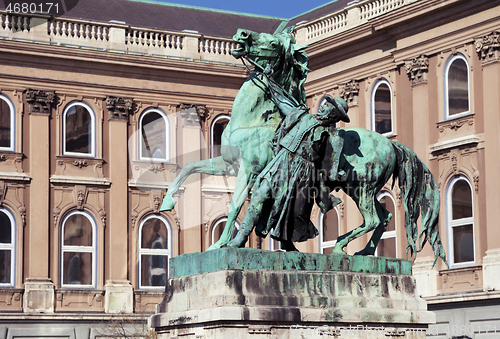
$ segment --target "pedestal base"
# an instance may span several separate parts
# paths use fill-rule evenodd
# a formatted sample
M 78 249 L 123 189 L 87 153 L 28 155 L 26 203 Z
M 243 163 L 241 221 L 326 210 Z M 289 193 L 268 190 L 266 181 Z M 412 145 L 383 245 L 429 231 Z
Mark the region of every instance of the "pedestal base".
M 249 249 L 222 249 L 209 252 L 178 256 L 170 261 L 170 278 L 167 283 L 165 298 L 157 307 L 157 314 L 150 319 L 150 324 L 161 338 L 243 338 L 288 338 L 319 335 L 339 335 L 343 338 L 386 338 L 393 335 L 402 338 L 424 338 L 427 325 L 435 322 L 435 313 L 426 311 L 426 302 L 415 294 L 415 281 L 411 274 L 411 263 L 394 259 L 296 253 L 282 253 Z

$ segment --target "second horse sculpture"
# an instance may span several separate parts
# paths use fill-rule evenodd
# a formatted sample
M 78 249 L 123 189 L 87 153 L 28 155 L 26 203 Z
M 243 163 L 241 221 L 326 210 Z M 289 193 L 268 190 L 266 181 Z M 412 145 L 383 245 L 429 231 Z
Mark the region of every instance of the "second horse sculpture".
M 201 173 L 217 175 L 237 174 L 237 182 L 224 231 L 219 241 L 208 249 L 219 248 L 227 244 L 233 231 L 236 218 L 258 175 L 272 159 L 273 154 L 268 144 L 282 118 L 273 100 L 269 86 L 279 87 L 283 96 L 297 106 L 305 103 L 304 83 L 307 75 L 307 57 L 303 47 L 296 45 L 290 29 L 274 35 L 239 29 L 233 39 L 242 46 L 231 53 L 236 57 L 244 57 L 257 66 L 241 88 L 234 101 L 231 119 L 222 136 L 221 157 L 187 164 L 168 189 L 161 210 L 168 210 L 174 207 L 175 201 L 172 197 L 186 178 L 193 173 Z M 439 256 L 446 262 L 446 257 L 438 232 L 438 221 L 440 200 L 438 187 L 430 171 L 412 150 L 377 133 L 360 128 L 339 128 L 345 142 L 341 152 L 338 171 L 345 174 L 340 178 L 331 178 L 325 183 L 332 189 L 342 189 L 355 201 L 364 219 L 363 224 L 338 238 L 334 251 L 340 253 L 349 242 L 370 231 L 375 231 L 367 246 L 356 254 L 373 255 L 382 234 L 392 215 L 376 200 L 376 194 L 391 177 L 397 178 L 404 199 L 406 232 L 408 241 L 407 253 L 414 254 L 420 251 L 425 243 L 429 242 L 435 254 L 435 262 Z M 332 159 L 324 158 L 320 170 L 331 171 Z M 422 230 L 418 232 L 417 221 L 422 215 Z M 272 69 L 271 80 L 265 75 Z

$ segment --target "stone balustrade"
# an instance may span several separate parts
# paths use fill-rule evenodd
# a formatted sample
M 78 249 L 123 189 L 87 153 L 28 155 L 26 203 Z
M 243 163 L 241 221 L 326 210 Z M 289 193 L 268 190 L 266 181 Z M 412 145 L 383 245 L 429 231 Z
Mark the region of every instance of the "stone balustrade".
M 297 30 L 297 40 L 299 44 L 308 45 L 363 24 L 376 17 L 380 16 L 414 2 L 420 0 L 369 0 L 361 1 L 353 1 L 345 7 L 338 11 L 334 12 L 310 22 L 299 23 L 296 28 Z
M 120 23 L 106 23 L 75 19 L 57 18 L 34 14 L 10 14 L 4 11 L 0 11 L 0 39 L 17 40 L 28 42 L 43 43 L 80 48 L 91 48 L 99 50 L 127 53 L 138 53 L 147 55 L 202 60 L 217 62 L 239 64 L 237 60 L 232 57 L 230 53 L 237 45 L 231 38 L 210 37 L 191 32 L 171 32 L 162 30 L 133 27 Z

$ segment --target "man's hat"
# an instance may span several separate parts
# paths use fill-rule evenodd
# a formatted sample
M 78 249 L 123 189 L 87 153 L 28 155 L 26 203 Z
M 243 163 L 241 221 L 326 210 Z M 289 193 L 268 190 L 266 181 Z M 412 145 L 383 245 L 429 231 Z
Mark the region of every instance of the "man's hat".
M 333 97 L 325 93 L 324 98 L 335 107 L 339 115 L 338 116 L 339 120 L 342 121 L 346 122 L 350 122 L 350 118 L 347 115 L 348 107 L 347 103 L 344 99 L 337 97 Z

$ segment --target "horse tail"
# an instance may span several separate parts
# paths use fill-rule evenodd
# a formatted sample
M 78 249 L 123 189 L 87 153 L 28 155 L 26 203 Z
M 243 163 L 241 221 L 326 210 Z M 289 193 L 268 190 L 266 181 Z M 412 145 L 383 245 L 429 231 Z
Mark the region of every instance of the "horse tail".
M 405 226 L 408 243 L 406 250 L 406 255 L 408 258 L 408 250 L 411 254 L 416 254 L 421 251 L 426 242 L 429 242 L 433 249 L 435 257 L 433 268 L 439 256 L 448 265 L 445 252 L 438 231 L 438 225 L 440 202 L 440 196 L 438 187 L 432 174 L 426 166 L 411 149 L 397 142 L 392 141 L 396 154 L 397 164 L 393 175 L 398 178 L 399 186 L 402 195 L 404 199 L 405 215 Z M 418 231 L 417 220 L 421 213 L 422 221 L 422 228 L 419 234 Z

